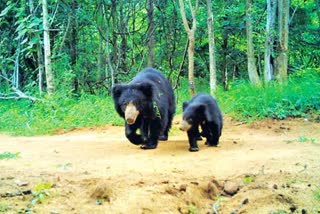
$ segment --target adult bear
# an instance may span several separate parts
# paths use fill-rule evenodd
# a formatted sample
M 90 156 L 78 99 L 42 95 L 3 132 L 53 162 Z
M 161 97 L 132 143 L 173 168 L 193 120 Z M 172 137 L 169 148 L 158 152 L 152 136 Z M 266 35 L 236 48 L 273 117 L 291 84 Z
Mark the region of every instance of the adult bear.
M 203 93 L 196 94 L 188 103 L 187 101 L 183 103 L 183 120 L 180 125 L 180 129 L 183 131 L 187 131 L 190 146 L 189 149 L 191 152 L 200 150 L 199 149 L 197 144 L 197 140 L 201 139 L 200 134 L 202 137 L 206 137 L 206 145 L 211 146 L 217 146 L 221 135 L 223 125 L 223 121 L 222 114 L 218 105 L 215 99 L 211 96 L 207 94 Z M 201 126 L 202 131 L 203 132 L 199 133 L 199 126 Z
M 169 131 L 175 111 L 175 102 L 174 93 L 170 82 L 166 79 L 162 73 L 152 68 L 146 68 L 135 76 L 132 81 L 127 84 L 117 84 L 113 87 L 112 92 L 115 108 L 119 115 L 125 119 L 125 132 L 126 136 L 130 142 L 136 145 L 141 145 L 141 149 L 156 149 L 159 140 L 167 140 Z M 140 134 L 136 134 L 138 129 L 140 129 Z

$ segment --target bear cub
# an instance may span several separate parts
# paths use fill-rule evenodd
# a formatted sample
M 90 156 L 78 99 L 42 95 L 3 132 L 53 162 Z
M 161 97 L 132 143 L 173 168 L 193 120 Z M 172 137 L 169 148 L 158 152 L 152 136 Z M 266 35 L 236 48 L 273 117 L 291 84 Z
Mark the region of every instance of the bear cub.
M 128 140 L 135 145 L 141 145 L 141 149 L 156 149 L 159 140 L 167 140 L 169 131 L 175 111 L 175 102 L 174 93 L 170 82 L 166 79 L 162 73 L 152 68 L 146 68 L 135 76 L 132 81 L 126 84 L 116 84 L 112 90 L 112 95 L 117 113 L 125 119 L 125 133 Z M 140 133 L 137 133 L 139 129 Z
M 190 146 L 188 151 L 194 152 L 200 150 L 197 144 L 197 140 L 201 140 L 201 136 L 206 138 L 206 145 L 211 146 L 217 146 L 221 135 L 223 125 L 223 121 L 222 114 L 216 100 L 212 96 L 208 94 L 203 93 L 199 93 L 192 98 L 188 103 L 186 100 L 183 104 L 183 119 L 180 125 L 180 130 L 187 131 L 188 138 Z M 199 132 L 199 126 L 201 126 L 202 133 Z

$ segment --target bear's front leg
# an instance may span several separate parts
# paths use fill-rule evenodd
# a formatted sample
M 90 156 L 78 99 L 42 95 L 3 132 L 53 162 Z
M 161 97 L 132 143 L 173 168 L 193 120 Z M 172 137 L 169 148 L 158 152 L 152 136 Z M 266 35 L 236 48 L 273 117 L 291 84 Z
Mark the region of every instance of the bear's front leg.
M 187 131 L 189 142 L 189 146 L 190 144 L 189 150 L 190 152 L 194 152 L 199 151 L 199 148 L 197 144 L 197 140 L 199 136 L 199 133 L 198 126 L 193 126 L 192 128 Z
M 126 123 L 125 126 L 125 134 L 128 140 L 132 143 L 136 145 L 140 145 L 145 143 L 144 142 L 143 139 L 141 135 L 136 134 L 136 132 L 139 127 L 139 125 L 137 124 L 130 125 Z
M 148 138 L 144 145 L 141 146 L 141 149 L 153 149 L 157 148 L 158 140 L 160 134 L 161 128 L 161 120 L 159 119 L 154 119 L 156 120 L 151 120 L 149 123 L 149 133 Z
M 207 127 L 209 131 L 209 133 L 207 137 L 206 145 L 211 146 L 217 146 L 219 142 L 220 135 L 219 126 L 213 123 L 211 123 L 210 126 Z

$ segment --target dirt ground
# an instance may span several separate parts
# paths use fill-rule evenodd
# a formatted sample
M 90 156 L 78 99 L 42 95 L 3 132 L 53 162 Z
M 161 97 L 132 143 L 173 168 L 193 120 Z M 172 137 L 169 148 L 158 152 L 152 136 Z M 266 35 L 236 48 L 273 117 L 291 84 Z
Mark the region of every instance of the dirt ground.
M 160 142 L 157 149 L 145 151 L 127 141 L 124 135 L 124 127 L 109 126 L 85 129 L 77 129 L 67 133 L 58 133 L 54 136 L 26 137 L 13 137 L 0 135 L 0 152 L 21 152 L 17 159 L 0 160 L 0 212 L 11 213 L 49 213 L 53 214 L 76 213 L 213 213 L 320 213 L 320 123 L 299 119 L 279 121 L 267 120 L 244 125 L 226 117 L 223 132 L 218 148 L 204 146 L 204 141 L 199 142 L 200 152 L 189 153 L 186 133 L 178 131 L 179 116 L 176 116 L 168 142 Z M 42 203 L 31 204 L 32 199 L 39 197 L 30 195 L 30 190 L 42 183 L 49 183 L 53 186 L 45 191 L 48 195 Z M 235 187 L 232 193 L 226 185 Z M 25 195 L 20 195 L 24 191 Z

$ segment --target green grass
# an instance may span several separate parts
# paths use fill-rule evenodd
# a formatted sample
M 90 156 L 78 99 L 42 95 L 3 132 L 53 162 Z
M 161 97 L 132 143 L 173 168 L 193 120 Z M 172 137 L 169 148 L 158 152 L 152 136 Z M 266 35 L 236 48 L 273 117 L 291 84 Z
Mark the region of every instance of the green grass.
M 13 100 L 6 101 L 0 100 L 0 132 L 12 135 L 20 135 L 27 136 L 51 134 L 55 133 L 55 130 L 70 130 L 76 127 L 83 127 L 102 126 L 107 124 L 120 125 L 124 124 L 123 119 L 119 117 L 114 108 L 114 105 L 111 97 L 101 96 L 96 96 L 84 94 L 77 98 L 67 95 L 62 95 L 58 94 L 51 98 L 46 98 L 42 101 L 32 102 L 28 100 L 21 100 L 17 101 Z M 257 87 L 252 85 L 245 81 L 236 81 L 230 84 L 229 91 L 224 91 L 219 87 L 215 96 L 223 112 L 238 120 L 249 122 L 256 120 L 260 120 L 269 117 L 279 119 L 284 119 L 288 117 L 308 117 L 312 114 L 316 115 L 320 113 L 320 69 L 308 69 L 290 75 L 286 84 L 280 84 L 276 82 L 271 82 L 267 87 L 263 86 Z M 176 114 L 182 113 L 182 103 L 186 100 L 190 100 L 188 85 L 188 81 L 182 77 L 180 84 L 180 88 L 175 90 L 176 102 Z M 209 92 L 209 84 L 207 80 L 201 79 L 196 79 L 196 92 Z
M 7 159 L 5 160 L 11 159 L 15 159 L 20 157 L 20 152 L 15 153 L 7 152 L 2 152 L 4 153 L 0 153 L 0 160 L 4 160 Z
M 27 136 L 38 135 L 51 134 L 56 130 L 69 130 L 76 127 L 84 127 L 99 126 L 109 124 L 119 125 L 123 123 L 122 119 L 117 115 L 114 109 L 114 105 L 110 97 L 104 97 L 83 95 L 82 97 L 77 99 L 65 97 L 66 98 L 57 98 L 33 103 L 27 100 L 15 101 L 5 101 L 1 103 L 0 110 L 0 131 L 12 135 L 23 135 Z
M 320 201 L 320 189 L 319 187 L 316 191 L 315 195 L 316 199 Z
M 298 72 L 290 76 L 286 84 L 280 84 L 277 82 L 272 82 L 267 85 L 269 86 L 254 86 L 246 82 L 234 83 L 229 91 L 225 92 L 218 90 L 217 95 L 220 107 L 222 108 L 224 112 L 239 120 L 250 121 L 257 120 L 269 117 L 277 119 L 284 119 L 288 117 L 310 117 L 310 113 L 316 114 L 320 113 L 320 69 L 315 69 L 311 70 L 306 70 Z
M 8 204 L 1 203 L 0 206 L 0 212 L 4 213 L 8 212 L 11 208 Z

